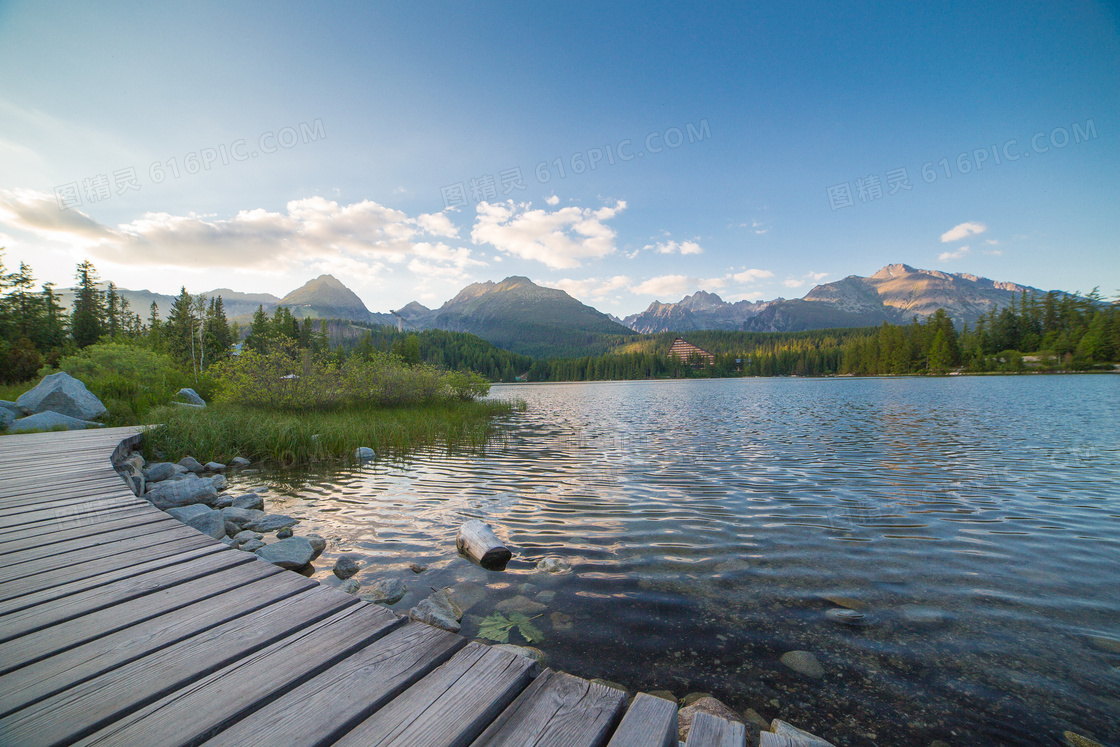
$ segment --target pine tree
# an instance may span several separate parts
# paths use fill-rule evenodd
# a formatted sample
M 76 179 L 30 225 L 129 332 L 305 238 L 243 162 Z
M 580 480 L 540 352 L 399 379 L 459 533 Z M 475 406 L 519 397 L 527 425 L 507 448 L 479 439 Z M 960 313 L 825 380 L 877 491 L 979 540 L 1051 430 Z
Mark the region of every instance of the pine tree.
M 78 265 L 76 277 L 78 284 L 71 317 L 71 330 L 75 343 L 81 348 L 94 344 L 105 332 L 106 313 L 104 295 L 97 287 L 98 276 L 94 266 L 86 260 Z

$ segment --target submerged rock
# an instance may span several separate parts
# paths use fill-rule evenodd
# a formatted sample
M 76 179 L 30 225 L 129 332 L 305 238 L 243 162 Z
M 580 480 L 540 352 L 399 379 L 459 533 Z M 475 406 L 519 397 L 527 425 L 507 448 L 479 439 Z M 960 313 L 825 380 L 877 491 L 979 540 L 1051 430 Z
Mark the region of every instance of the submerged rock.
M 356 579 L 350 578 L 345 580 L 338 586 L 338 590 L 351 595 L 356 594 L 361 588 L 361 583 Z
M 1101 651 L 1112 653 L 1120 653 L 1120 639 L 1104 636 L 1097 636 L 1087 636 L 1087 639 L 1091 646 Z
M 803 675 L 815 679 L 821 679 L 824 675 L 824 671 L 816 656 L 810 652 L 806 651 L 795 650 L 783 654 L 780 658 L 781 663 L 790 669 Z
M 288 528 L 284 528 L 277 531 L 276 536 L 279 539 L 284 539 L 292 537 L 293 533 L 292 529 L 289 526 Z
M 524 596 L 519 595 L 512 598 L 506 599 L 499 602 L 495 606 L 496 610 L 503 613 L 520 612 L 526 615 L 534 615 L 544 611 L 546 609 L 546 605 L 534 601 Z
M 257 550 L 256 554 L 267 561 L 284 568 L 294 570 L 302 568 L 311 562 L 314 552 L 310 542 L 304 537 L 292 537 L 265 546 Z
M 409 564 L 409 569 L 415 573 L 418 574 L 422 573 L 427 570 L 427 566 L 423 565 L 414 562 Z
M 366 587 L 367 591 L 359 597 L 364 601 L 389 605 L 395 604 L 401 600 L 409 589 L 401 580 L 393 578 L 380 579 Z
M 861 600 L 852 597 L 841 595 L 824 594 L 819 597 L 837 606 L 861 612 L 868 612 L 871 608 L 869 604 Z
M 834 608 L 826 611 L 826 616 L 830 621 L 853 627 L 862 627 L 868 623 L 868 619 L 865 613 L 850 609 L 838 608 Z
M 1066 743 L 1070 747 L 1103 747 L 1100 743 L 1071 731 L 1063 731 L 1063 737 Z
M 455 633 L 459 632 L 462 613 L 446 589 L 441 589 L 433 593 L 410 610 L 409 617 L 415 620 Z
M 566 561 L 558 557 L 550 556 L 540 560 L 536 566 L 536 571 L 541 572 L 555 574 L 564 574 L 572 572 L 571 565 Z

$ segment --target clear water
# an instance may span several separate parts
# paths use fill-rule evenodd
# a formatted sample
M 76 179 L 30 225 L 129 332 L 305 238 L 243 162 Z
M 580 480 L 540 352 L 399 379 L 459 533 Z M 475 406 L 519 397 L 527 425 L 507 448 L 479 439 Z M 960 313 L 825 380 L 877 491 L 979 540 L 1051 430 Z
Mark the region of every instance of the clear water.
M 497 603 L 520 593 L 547 605 L 536 621 L 553 668 L 620 682 L 632 689 L 711 692 L 733 707 L 784 719 L 843 745 L 1061 744 L 1066 729 L 1116 745 L 1120 736 L 1120 375 L 917 379 L 739 380 L 514 385 L 494 388 L 493 396 L 525 398 L 530 408 L 507 419 L 502 439 L 483 451 L 379 459 L 361 468 L 330 468 L 268 474 L 269 510 L 290 513 L 331 540 L 314 576 L 333 585 L 332 560 L 346 551 L 364 556 L 363 583 L 389 575 L 404 579 L 411 591 L 395 608 L 405 611 L 434 588 L 466 581 L 484 585 L 486 596 L 464 618 L 468 636 Z M 473 516 L 490 522 L 516 553 L 506 572 L 488 573 L 455 555 L 456 527 Z M 824 595 L 844 595 L 869 605 L 866 627 L 848 627 L 829 620 Z M 778 658 L 791 649 L 814 652 L 826 674 L 815 680 L 786 668 Z M 535 562 L 550 554 L 569 560 L 575 572 L 557 577 L 534 573 Z M 411 562 L 430 566 L 422 575 L 407 569 Z

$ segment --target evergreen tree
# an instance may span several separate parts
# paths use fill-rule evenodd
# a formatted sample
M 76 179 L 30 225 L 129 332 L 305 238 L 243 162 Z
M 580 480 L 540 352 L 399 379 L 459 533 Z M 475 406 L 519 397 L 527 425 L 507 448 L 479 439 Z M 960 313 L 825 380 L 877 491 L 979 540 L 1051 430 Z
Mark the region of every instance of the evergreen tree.
M 71 318 L 71 330 L 74 340 L 78 347 L 83 348 L 96 342 L 106 331 L 106 312 L 104 294 L 97 288 L 98 276 L 94 267 L 87 259 L 78 265 L 76 278 L 78 283 Z

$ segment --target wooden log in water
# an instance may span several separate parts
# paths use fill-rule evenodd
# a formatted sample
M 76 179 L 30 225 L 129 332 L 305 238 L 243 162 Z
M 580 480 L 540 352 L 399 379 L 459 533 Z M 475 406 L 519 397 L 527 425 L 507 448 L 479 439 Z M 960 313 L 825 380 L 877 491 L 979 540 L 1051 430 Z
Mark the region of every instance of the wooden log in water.
M 457 534 L 456 542 L 459 552 L 465 555 L 489 570 L 502 570 L 512 557 L 511 551 L 503 545 L 494 533 L 489 525 L 477 518 L 466 522 L 461 526 Z

